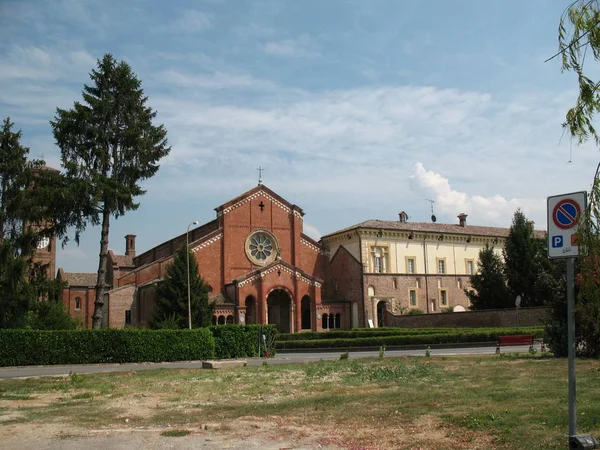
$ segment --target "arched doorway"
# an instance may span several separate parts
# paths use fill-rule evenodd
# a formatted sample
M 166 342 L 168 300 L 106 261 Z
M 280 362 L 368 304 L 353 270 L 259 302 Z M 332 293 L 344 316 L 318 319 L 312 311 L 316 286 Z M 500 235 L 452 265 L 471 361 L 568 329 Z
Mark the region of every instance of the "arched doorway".
M 385 325 L 385 317 L 386 305 L 385 301 L 379 301 L 377 304 L 377 326 L 380 327 L 384 327 Z
M 269 293 L 267 298 L 268 314 L 268 323 L 277 325 L 280 332 L 285 333 L 290 333 L 290 315 L 291 297 L 284 289 L 275 289 Z
M 247 296 L 245 301 L 246 313 L 245 323 L 248 324 L 257 324 L 256 320 L 257 316 L 256 311 L 256 301 L 254 297 L 250 295 L 248 296 Z
M 303 330 L 312 329 L 311 320 L 311 303 L 309 295 L 305 295 L 301 301 L 301 327 Z

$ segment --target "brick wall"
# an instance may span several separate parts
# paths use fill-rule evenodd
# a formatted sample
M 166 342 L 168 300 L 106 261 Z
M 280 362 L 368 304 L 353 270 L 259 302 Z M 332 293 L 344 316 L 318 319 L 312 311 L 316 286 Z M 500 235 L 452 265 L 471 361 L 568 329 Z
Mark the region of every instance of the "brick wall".
M 331 260 L 328 265 L 327 272 L 328 275 L 325 284 L 325 295 L 327 299 L 339 299 L 346 300 L 357 305 L 358 316 L 355 320 L 355 325 L 361 327 L 365 327 L 364 315 L 359 312 L 364 310 L 362 292 L 362 286 L 361 282 L 362 276 L 362 269 L 359 262 L 344 246 L 340 246 Z
M 92 317 L 94 310 L 94 305 L 96 293 L 95 288 L 79 287 L 68 287 L 63 289 L 62 300 L 65 307 L 72 317 L 80 319 L 85 328 L 92 328 Z M 81 298 L 81 304 L 79 309 L 76 310 L 77 298 Z
M 430 275 L 426 276 L 419 274 L 412 275 L 402 274 L 364 274 L 364 281 L 365 314 L 376 323 L 376 311 L 377 303 L 383 300 L 386 304 L 386 309 L 394 314 L 400 314 L 411 308 L 421 309 L 426 313 L 440 313 L 444 308 L 461 306 L 467 311 L 469 303 L 463 289 L 470 289 L 469 276 L 441 275 Z M 417 303 L 415 306 L 410 305 L 409 297 L 411 289 L 415 291 Z M 446 305 L 442 305 L 442 296 L 441 291 L 446 291 Z
M 108 318 L 108 326 L 114 328 L 123 328 L 126 326 L 125 319 L 126 315 L 124 311 L 128 310 L 132 311 L 132 324 L 133 322 L 133 315 L 136 309 L 135 294 L 136 288 L 130 284 L 129 286 L 125 286 L 109 292 L 108 295 L 109 313 Z
M 406 315 L 396 316 L 389 313 L 386 314 L 386 325 L 397 327 L 408 328 L 451 327 L 512 327 L 517 325 L 517 313 L 515 309 L 503 309 L 499 310 L 470 311 L 462 312 L 415 315 Z M 551 308 L 545 307 L 534 307 L 532 308 L 521 308 L 518 314 L 519 326 L 539 326 L 545 324 L 550 314 Z

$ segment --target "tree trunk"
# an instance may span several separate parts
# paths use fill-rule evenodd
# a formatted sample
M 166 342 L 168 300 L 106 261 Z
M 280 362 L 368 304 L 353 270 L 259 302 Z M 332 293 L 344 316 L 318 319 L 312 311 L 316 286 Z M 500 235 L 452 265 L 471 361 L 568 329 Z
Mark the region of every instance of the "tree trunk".
M 93 329 L 99 329 L 103 327 L 104 309 L 104 296 L 106 289 L 106 277 L 108 257 L 109 231 L 110 212 L 105 204 L 102 219 L 101 239 L 100 244 L 99 264 L 96 288 L 96 297 L 94 305 L 93 321 L 92 325 Z

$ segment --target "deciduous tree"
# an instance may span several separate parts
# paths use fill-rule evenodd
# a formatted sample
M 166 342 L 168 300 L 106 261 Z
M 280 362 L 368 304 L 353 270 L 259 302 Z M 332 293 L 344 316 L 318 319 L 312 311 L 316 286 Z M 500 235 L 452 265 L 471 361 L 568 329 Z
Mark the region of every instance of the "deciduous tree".
M 563 71 L 573 71 L 577 77 L 578 95 L 574 106 L 568 110 L 563 126 L 580 144 L 592 139 L 600 146 L 600 136 L 595 124 L 596 116 L 600 110 L 600 80 L 594 80 L 590 74 L 596 72 L 597 67 L 590 69 L 588 65 L 600 62 L 600 0 L 578 0 L 571 3 L 564 11 L 559 21 L 558 52 L 550 58 L 560 57 Z M 595 357 L 600 356 L 600 284 L 598 278 L 598 270 L 600 263 L 600 163 L 596 171 L 588 201 L 588 208 L 577 228 L 580 256 L 577 267 L 579 268 L 577 301 L 575 307 L 576 330 L 579 353 Z M 558 301 L 554 309 L 553 317 L 547 328 L 549 331 L 564 330 L 566 322 L 563 318 L 566 310 L 564 301 Z M 557 354 L 566 355 L 565 332 L 554 332 L 549 334 L 551 348 Z

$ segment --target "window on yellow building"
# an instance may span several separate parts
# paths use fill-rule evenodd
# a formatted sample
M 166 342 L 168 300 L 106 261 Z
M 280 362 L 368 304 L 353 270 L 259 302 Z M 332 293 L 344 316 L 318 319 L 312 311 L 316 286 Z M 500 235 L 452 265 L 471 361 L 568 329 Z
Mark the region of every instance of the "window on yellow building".
M 438 274 L 446 274 L 445 259 L 439 259 L 437 260 L 438 272 Z
M 415 272 L 415 258 L 407 258 L 406 262 L 407 266 L 407 273 L 410 274 L 414 274 Z
M 466 271 L 468 275 L 473 275 L 474 273 L 474 261 L 472 260 L 466 260 Z
M 388 268 L 387 259 L 388 251 L 387 247 L 375 246 L 371 248 L 371 257 L 372 271 L 375 273 L 388 273 Z

